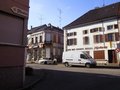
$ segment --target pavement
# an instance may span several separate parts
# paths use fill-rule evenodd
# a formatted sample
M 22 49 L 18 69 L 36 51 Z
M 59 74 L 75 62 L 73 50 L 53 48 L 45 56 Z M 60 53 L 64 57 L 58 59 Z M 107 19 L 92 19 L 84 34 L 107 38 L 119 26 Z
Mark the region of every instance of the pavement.
M 46 75 L 46 71 L 43 69 L 40 70 L 39 68 L 39 70 L 33 69 L 33 74 L 31 75 L 26 75 L 25 78 L 25 82 L 23 86 L 24 87 L 22 87 L 16 90 L 32 90 L 33 87 L 38 83 L 45 79 L 47 74 Z M 117 64 L 106 64 L 108 65 L 101 64 L 97 64 L 97 67 L 101 67 L 110 68 L 120 68 L 120 66 Z M 61 65 L 63 64 L 59 64 L 57 65 Z
M 33 71 L 32 75 L 26 75 L 25 77 L 25 81 L 23 87 L 22 87 L 18 89 L 15 90 L 30 90 L 38 83 L 43 80 L 44 80 L 45 76 L 46 76 L 45 71 L 41 69 L 42 70 L 37 70 L 33 69 Z

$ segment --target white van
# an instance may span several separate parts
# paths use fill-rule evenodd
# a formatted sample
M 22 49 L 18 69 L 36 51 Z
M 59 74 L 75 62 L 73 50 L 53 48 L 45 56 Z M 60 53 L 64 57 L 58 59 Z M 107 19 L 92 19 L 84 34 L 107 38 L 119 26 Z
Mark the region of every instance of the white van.
M 74 65 L 80 65 L 88 67 L 95 66 L 96 66 L 96 62 L 90 55 L 85 52 L 77 51 L 65 51 L 67 52 L 63 52 L 62 61 L 62 62 L 66 67 Z

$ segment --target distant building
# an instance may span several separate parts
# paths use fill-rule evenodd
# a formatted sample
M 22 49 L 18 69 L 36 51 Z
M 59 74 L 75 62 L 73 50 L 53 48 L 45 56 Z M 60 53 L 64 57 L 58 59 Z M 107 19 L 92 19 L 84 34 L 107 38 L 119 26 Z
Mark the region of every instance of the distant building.
M 64 51 L 69 51 L 74 50 L 85 51 L 89 53 L 93 58 L 99 62 L 103 61 L 108 61 L 108 63 L 116 63 L 120 62 L 119 56 L 120 42 L 120 3 L 114 3 L 114 4 L 106 6 L 100 8 L 96 8 L 92 10 L 89 11 L 74 21 L 64 27 Z
M 63 49 L 63 30 L 57 27 L 50 25 L 52 24 L 45 25 L 47 24 L 40 26 L 32 28 L 28 32 L 27 39 L 28 37 L 28 42 L 27 57 L 27 61 L 34 62 L 40 59 L 41 58 L 49 58 L 53 60 L 53 59 L 57 59 L 59 63 L 60 62 L 61 62 L 62 55 Z

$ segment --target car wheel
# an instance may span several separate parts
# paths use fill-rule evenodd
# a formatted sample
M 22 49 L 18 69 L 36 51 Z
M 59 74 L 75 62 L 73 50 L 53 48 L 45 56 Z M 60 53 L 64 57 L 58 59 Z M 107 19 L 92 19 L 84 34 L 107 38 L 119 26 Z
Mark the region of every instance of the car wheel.
M 47 61 L 45 61 L 44 64 L 47 64 Z
M 69 67 L 70 66 L 68 62 L 67 61 L 64 65 L 67 67 Z
M 85 66 L 88 68 L 92 67 L 91 66 L 88 62 Z
M 55 61 L 52 63 L 55 65 L 58 63 Z

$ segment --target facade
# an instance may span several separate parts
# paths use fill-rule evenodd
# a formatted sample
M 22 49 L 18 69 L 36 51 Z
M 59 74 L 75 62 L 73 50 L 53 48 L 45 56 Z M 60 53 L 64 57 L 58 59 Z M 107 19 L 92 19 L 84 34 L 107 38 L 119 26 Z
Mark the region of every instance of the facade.
M 25 78 L 25 51 L 26 43 L 27 29 L 27 25 L 29 10 L 29 0 L 1 0 L 0 3 L 0 89 L 3 90 L 15 90 L 23 86 L 23 85 Z
M 97 62 L 106 61 L 109 63 L 118 63 L 120 62 L 119 58 L 120 38 L 120 3 L 117 3 L 110 5 L 99 8 L 94 9 L 89 11 L 71 23 L 64 27 L 64 51 L 77 50 L 81 51 L 85 51 L 89 53 Z
M 46 25 L 47 24 L 33 28 L 30 28 L 32 29 L 28 31 L 28 36 L 27 34 L 28 42 L 27 57 L 27 61 L 33 62 L 37 61 L 42 58 L 49 58 L 53 60 L 53 59 L 57 59 L 59 63 L 60 61 L 61 63 L 61 59 L 63 50 L 63 30 L 57 27 L 55 27 L 50 24 Z

